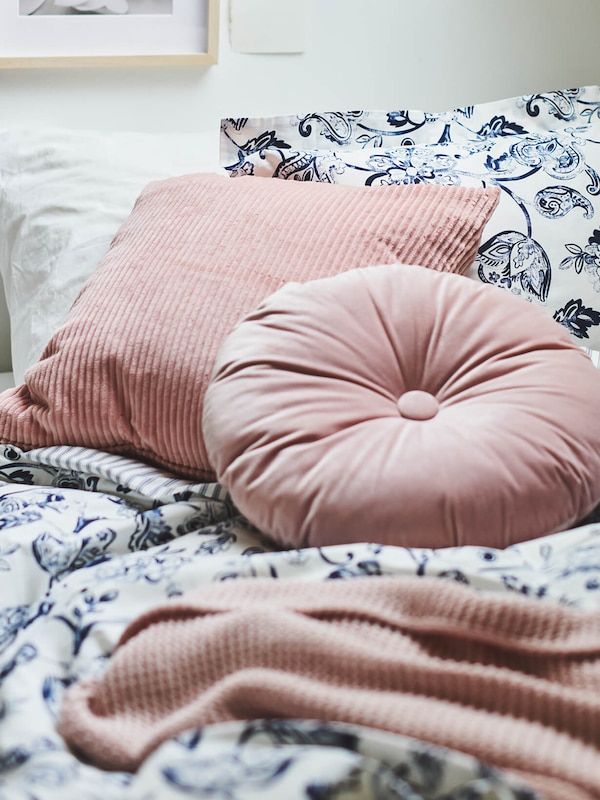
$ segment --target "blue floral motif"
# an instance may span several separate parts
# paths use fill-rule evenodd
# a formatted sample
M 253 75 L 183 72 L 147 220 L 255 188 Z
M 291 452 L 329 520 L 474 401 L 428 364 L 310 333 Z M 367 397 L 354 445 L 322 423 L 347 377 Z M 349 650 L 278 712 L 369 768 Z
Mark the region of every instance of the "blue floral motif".
M 379 155 L 375 155 L 368 158 L 367 165 L 372 174 L 365 180 L 365 185 L 384 184 L 409 184 L 432 183 L 446 185 L 453 185 L 461 182 L 457 175 L 460 166 L 458 162 L 461 157 L 459 153 L 454 154 L 436 153 L 433 158 L 428 152 L 415 147 L 402 150 L 396 150 Z
M 580 149 L 573 144 L 571 136 L 555 134 L 547 136 L 534 136 L 522 138 L 510 147 L 510 153 L 517 162 L 532 169 L 541 169 L 552 178 L 566 180 L 582 172 L 585 168 L 585 159 Z
M 42 687 L 42 695 L 48 709 L 55 719 L 58 719 L 60 703 L 65 690 L 77 680 L 74 676 L 60 677 L 53 675 L 47 675 L 44 679 Z
M 452 569 L 450 570 L 443 570 L 438 573 L 438 577 L 447 579 L 465 585 L 469 585 L 469 580 L 466 574 L 462 570 L 458 569 Z
M 600 525 L 589 525 L 502 550 L 488 548 L 406 549 L 366 543 L 289 551 L 281 550 L 243 519 L 217 485 L 195 486 L 158 473 L 151 468 L 110 457 L 110 478 L 102 467 L 104 455 L 84 453 L 89 472 L 78 467 L 77 454 L 61 455 L 60 467 L 52 447 L 34 456 L 11 449 L 0 469 L 31 470 L 31 486 L 18 480 L 0 484 L 0 512 L 12 517 L 11 525 L 2 529 L 2 594 L 10 599 L 0 611 L 0 667 L 2 743 L 0 750 L 0 798 L 141 797 L 150 799 L 198 796 L 252 800 L 258 793 L 267 800 L 294 797 L 339 799 L 349 793 L 384 800 L 415 797 L 444 800 L 484 797 L 488 800 L 536 800 L 535 795 L 519 782 L 472 757 L 373 729 L 304 720 L 257 720 L 192 729 L 151 753 L 137 774 L 106 772 L 79 761 L 60 738 L 56 725 L 63 691 L 75 681 L 101 672 L 126 624 L 163 601 L 220 579 L 247 580 L 262 576 L 277 580 L 376 580 L 378 575 L 405 575 L 461 581 L 480 591 L 521 594 L 532 602 L 559 603 L 587 608 L 600 608 Z M 71 474 L 72 484 L 57 491 L 51 484 L 61 470 Z M 142 497 L 139 486 L 153 487 Z
M 494 116 L 477 131 L 477 135 L 483 138 L 506 136 L 518 135 L 527 133 L 524 127 L 516 122 L 512 122 L 503 115 L 498 116 Z
M 97 476 L 84 476 L 79 472 L 75 470 L 58 470 L 52 481 L 52 485 L 58 488 L 89 489 L 87 490 L 96 491 L 98 480 Z
M 163 770 L 163 775 L 167 784 L 172 784 L 184 791 L 207 796 L 215 796 L 230 800 L 236 800 L 240 787 L 251 788 L 256 792 L 262 792 L 279 782 L 294 760 L 289 756 L 282 756 L 276 751 L 264 754 L 247 762 L 241 759 L 239 753 L 235 751 L 229 755 L 216 759 L 212 758 L 198 759 L 192 762 L 188 760 L 170 765 Z
M 593 348 L 600 350 L 599 304 L 600 272 L 593 242 L 581 245 L 582 221 L 596 219 L 596 198 L 600 197 L 600 86 L 589 86 L 535 94 L 441 112 L 410 110 L 312 112 L 303 116 L 223 120 L 221 139 L 221 162 L 232 176 L 246 174 L 284 179 L 357 185 L 420 184 L 498 186 L 502 191 L 500 203 L 487 228 L 487 235 L 468 276 L 504 288 L 544 308 L 576 338 L 585 338 Z M 574 276 L 588 277 L 587 287 L 567 279 L 557 270 L 574 268 Z M 560 248 L 567 246 L 567 258 Z
M 334 153 L 329 154 L 324 158 L 318 158 L 310 152 L 297 153 L 291 150 L 289 155 L 277 166 L 273 177 L 284 179 L 291 179 L 303 181 L 313 181 L 335 183 L 334 175 L 344 170 L 343 161 Z
M 576 114 L 576 109 L 575 102 L 581 93 L 581 89 L 566 89 L 568 90 L 554 91 L 544 93 L 534 94 L 526 98 L 526 112 L 532 117 L 536 117 L 540 115 L 542 107 L 545 105 L 547 110 L 550 115 L 560 121 L 569 121 L 574 119 Z
M 566 244 L 565 247 L 572 254 L 559 263 L 562 269 L 574 268 L 577 273 L 584 271 L 588 274 L 594 285 L 595 290 L 600 292 L 600 230 L 594 230 L 593 234 L 589 237 L 587 245 L 583 248 L 576 244 L 572 243 Z
M 521 595 L 539 598 L 546 596 L 548 590 L 547 586 L 543 585 L 533 586 L 523 581 L 521 577 L 517 575 L 503 574 L 502 580 L 507 589 Z
M 592 203 L 580 192 L 568 186 L 548 186 L 536 193 L 534 201 L 535 207 L 539 214 L 549 219 L 564 217 L 575 208 L 583 208 L 585 219 L 591 219 L 594 214 L 594 209 Z
M 105 529 L 98 532 L 92 537 L 80 537 L 72 535 L 63 538 L 51 533 L 43 533 L 36 537 L 32 544 L 33 555 L 41 568 L 50 575 L 52 583 L 63 575 L 86 564 L 102 555 L 114 541 L 116 533 L 109 529 Z M 76 527 L 73 533 L 78 533 L 81 528 Z
M 31 644 L 25 644 L 18 649 L 14 657 L 13 657 L 0 666 L 0 685 L 10 676 L 13 671 L 23 664 L 34 660 L 38 654 L 37 648 Z
M 18 552 L 20 546 L 16 545 L 0 546 L 0 571 L 9 571 L 11 568 L 9 557 Z
M 360 740 L 356 733 L 341 726 L 337 726 L 321 722 L 305 722 L 301 725 L 288 719 L 253 720 L 246 724 L 239 738 L 239 743 L 245 745 L 258 740 L 266 739 L 270 742 L 279 745 L 300 744 L 304 745 L 313 744 L 330 747 L 340 747 L 356 752 L 359 748 Z
M 135 530 L 130 539 L 129 544 L 129 549 L 133 551 L 141 551 L 155 546 L 164 544 L 175 538 L 175 532 L 164 520 L 162 515 L 161 508 L 150 510 L 138 519 Z
M 351 111 L 345 113 L 337 112 L 321 114 L 309 114 L 301 118 L 298 123 L 298 130 L 301 136 L 306 137 L 310 136 L 312 132 L 312 126 L 315 122 L 320 128 L 319 132 L 325 139 L 338 145 L 343 145 L 351 141 L 351 138 L 355 128 L 355 124 L 362 116 L 364 112 L 358 111 Z
M 354 577 L 361 577 L 369 575 L 381 575 L 381 568 L 378 562 L 374 560 L 367 560 L 359 561 L 351 566 L 343 566 L 333 571 L 328 575 L 329 579 L 334 579 Z
M 435 747 L 427 747 L 425 744 L 415 748 L 411 754 L 414 767 L 418 772 L 418 777 L 417 782 L 426 792 L 431 793 L 438 791 L 443 782 L 444 768 L 444 764 L 439 752 Z
M 550 285 L 551 271 L 549 260 L 543 248 L 534 239 L 515 231 L 506 231 L 496 235 L 481 245 L 478 254 L 478 273 L 481 280 L 510 290 L 532 295 L 544 302 L 547 297 Z
M 223 167 L 238 171 L 246 156 L 272 146 L 278 149 L 315 149 L 386 148 L 418 144 L 473 142 L 479 140 L 554 131 L 568 122 L 590 124 L 594 116 L 600 117 L 600 90 L 596 85 L 506 99 L 502 101 L 467 106 L 444 112 L 398 109 L 379 111 L 343 111 L 313 112 L 295 117 L 251 118 L 226 118 L 221 121 L 221 149 Z
M 227 524 L 220 523 L 215 530 L 210 531 L 210 536 L 202 540 L 202 541 L 195 551 L 196 555 L 213 555 L 217 553 L 221 553 L 227 551 L 236 543 L 237 539 L 234 532 L 228 529 Z
M 585 107 L 579 111 L 580 116 L 584 118 L 588 124 L 592 123 L 594 117 L 600 118 L 600 101 L 582 100 L 578 100 L 577 103 Z
M 519 783 L 507 781 L 507 776 L 492 766 L 461 756 L 463 763 L 451 763 L 452 752 L 436 746 L 351 725 L 318 723 L 307 720 L 274 720 L 253 721 L 228 725 L 231 744 L 228 748 L 223 742 L 224 726 L 191 731 L 175 740 L 180 747 L 168 746 L 165 750 L 166 765 L 160 775 L 170 786 L 181 790 L 183 794 L 237 800 L 253 797 L 258 793 L 271 800 L 289 796 L 301 796 L 311 800 L 336 800 L 348 797 L 367 797 L 373 800 L 496 800 L 540 800 L 535 793 Z M 311 757 L 325 747 L 329 752 L 321 768 L 311 769 Z M 377 743 L 382 745 L 381 754 L 375 756 Z
M 4 512 L 0 518 L 0 530 L 21 525 L 28 522 L 34 522 L 39 520 L 43 517 L 39 511 L 31 509 L 27 509 L 18 514 L 13 514 Z
M 18 633 L 28 627 L 39 617 L 48 615 L 52 609 L 54 604 L 48 601 L 43 601 L 33 608 L 23 605 L 8 607 L 0 610 L 0 652 L 3 652 L 16 638 Z
M 3 465 L 0 474 L 1 475 L 8 480 L 15 483 L 29 484 L 34 481 L 34 476 L 32 472 L 21 467 L 15 468 L 13 464 L 9 461 Z
M 100 584 L 119 579 L 123 579 L 130 583 L 143 582 L 150 584 L 168 584 L 177 572 L 186 564 L 190 563 L 190 558 L 181 554 L 181 551 L 172 551 L 168 545 L 150 552 L 140 553 L 135 552 L 129 555 L 121 557 L 113 557 L 107 560 L 94 563 L 87 565 L 93 575 L 93 580 Z
M 235 513 L 231 507 L 224 508 L 217 511 L 211 506 L 204 506 L 200 508 L 196 506 L 190 506 L 191 514 L 184 522 L 176 525 L 176 533 L 178 537 L 193 532 L 200 532 L 209 527 L 214 530 L 213 526 L 219 525 L 223 519 L 224 513 L 226 517 L 231 517 Z
M 77 656 L 90 633 L 101 622 L 106 624 L 106 620 L 98 618 L 104 610 L 104 605 L 115 601 L 119 594 L 115 591 L 108 591 L 98 596 L 86 588 L 81 591 L 81 603 L 74 606 L 69 617 L 62 614 L 56 614 L 54 619 L 63 623 L 69 628 L 73 635 L 72 648 L 72 656 Z M 114 624 L 123 622 L 124 617 L 120 616 L 113 621 Z
M 259 153 L 272 148 L 279 150 L 283 150 L 290 147 L 285 141 L 277 137 L 275 131 L 264 131 L 258 137 L 251 138 L 239 147 L 238 152 L 238 164 L 231 168 L 231 171 L 234 176 L 253 173 L 247 169 L 245 162 L 245 157 L 252 154 Z M 232 126 L 234 129 L 239 130 L 240 126 L 237 120 L 223 120 L 221 129 L 226 130 L 228 126 Z
M 33 741 L 30 746 L 24 747 L 16 747 L 0 753 L 0 774 L 5 771 L 12 770 L 25 764 L 29 761 L 36 755 L 50 753 L 54 753 L 59 749 L 55 743 L 46 738 Z
M 2 457 L 7 460 L 9 465 L 12 461 L 20 461 L 22 457 L 22 453 L 18 448 L 11 445 L 4 445 L 2 448 Z
M 585 339 L 589 338 L 589 329 L 593 326 L 600 325 L 600 312 L 588 307 L 584 306 L 581 299 L 573 299 L 568 303 L 554 313 L 554 319 L 566 328 L 574 336 L 581 339 Z

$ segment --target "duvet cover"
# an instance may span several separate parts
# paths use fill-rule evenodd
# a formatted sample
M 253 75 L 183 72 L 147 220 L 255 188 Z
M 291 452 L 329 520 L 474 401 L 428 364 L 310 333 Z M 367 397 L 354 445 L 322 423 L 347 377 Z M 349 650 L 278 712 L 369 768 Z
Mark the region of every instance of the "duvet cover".
M 316 585 L 327 581 L 416 576 L 456 582 L 490 596 L 521 594 L 531 603 L 596 611 L 600 609 L 600 525 L 594 523 L 501 550 L 479 547 L 459 547 L 436 550 L 382 546 L 375 543 L 281 551 L 240 516 L 219 484 L 191 484 L 132 460 L 74 447 L 51 447 L 25 453 L 13 447 L 4 447 L 0 461 L 0 794 L 2 800 L 117 798 L 142 800 L 188 797 L 251 800 L 258 797 L 283 799 L 418 798 L 523 800 L 540 796 L 516 775 L 506 773 L 468 754 L 376 728 L 332 720 L 278 718 L 237 720 L 183 730 L 153 751 L 136 772 L 102 770 L 78 756 L 56 731 L 62 700 L 71 684 L 103 674 L 125 628 L 142 614 L 210 583 L 258 579 Z M 571 797 L 592 797 L 576 789 Z

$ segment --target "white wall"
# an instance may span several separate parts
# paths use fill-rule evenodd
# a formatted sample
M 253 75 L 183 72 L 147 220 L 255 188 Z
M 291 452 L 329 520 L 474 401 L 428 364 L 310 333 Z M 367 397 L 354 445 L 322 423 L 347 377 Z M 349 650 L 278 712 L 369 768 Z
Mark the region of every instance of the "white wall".
M 311 10 L 307 51 L 299 55 L 248 55 L 230 52 L 228 32 L 228 0 L 221 0 L 220 55 L 217 66 L 198 68 L 149 67 L 141 68 L 0 70 L 0 128 L 60 126 L 79 128 L 160 131 L 218 130 L 220 117 L 343 109 L 378 108 L 442 110 L 468 104 L 546 90 L 600 83 L 600 0 L 306 0 Z M 6 311 L 0 289 L 0 341 L 6 340 Z M 1 350 L 0 370 L 8 368 L 7 353 Z
M 600 82 L 600 3 L 596 0 L 306 0 L 312 8 L 307 52 L 299 55 L 244 55 L 230 52 L 228 36 L 228 0 L 221 0 L 220 60 L 218 66 L 191 68 L 156 67 L 132 69 L 0 70 L 0 127 L 56 125 L 83 128 L 190 131 L 217 127 L 221 116 L 358 108 L 421 108 L 436 110 L 527 93 Z

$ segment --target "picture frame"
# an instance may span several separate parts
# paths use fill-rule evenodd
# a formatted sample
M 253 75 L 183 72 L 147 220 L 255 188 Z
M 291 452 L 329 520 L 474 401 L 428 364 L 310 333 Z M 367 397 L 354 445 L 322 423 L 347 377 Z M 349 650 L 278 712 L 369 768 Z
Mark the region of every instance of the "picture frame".
M 3 0 L 0 4 L 0 68 L 39 68 L 180 65 L 209 65 L 218 63 L 219 0 L 159 0 L 159 8 L 167 9 L 168 13 L 136 13 L 134 4 L 144 0 L 120 0 L 121 8 L 134 8 L 130 13 L 101 13 L 55 10 L 45 13 L 40 0 L 40 10 L 33 13 L 27 9 L 36 7 L 35 0 L 29 7 L 26 0 Z M 80 7 L 87 7 L 90 1 L 81 0 Z M 70 5 L 62 0 L 58 0 L 57 6 Z

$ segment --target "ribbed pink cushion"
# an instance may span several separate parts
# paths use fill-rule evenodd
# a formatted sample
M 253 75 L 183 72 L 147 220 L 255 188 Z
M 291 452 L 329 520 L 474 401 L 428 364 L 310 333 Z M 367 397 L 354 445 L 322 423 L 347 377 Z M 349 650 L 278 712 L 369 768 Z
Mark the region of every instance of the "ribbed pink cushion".
M 237 321 L 287 280 L 303 281 L 374 263 L 414 260 L 438 270 L 464 271 L 474 259 L 482 228 L 498 201 L 497 190 L 466 189 L 435 186 L 345 187 L 255 179 L 235 180 L 213 175 L 191 175 L 151 184 L 142 194 L 99 267 L 78 298 L 62 328 L 54 335 L 40 361 L 26 373 L 25 384 L 0 398 L 0 440 L 28 449 L 55 444 L 81 445 L 137 457 L 191 478 L 210 480 L 215 477 L 207 458 L 201 428 L 203 398 L 219 344 Z
M 559 324 L 521 299 L 455 275 L 435 273 L 416 266 L 371 267 L 302 285 L 289 285 L 265 301 L 224 341 L 205 400 L 204 431 L 209 455 L 220 479 L 245 517 L 285 546 L 301 547 L 363 541 L 410 546 L 440 547 L 469 544 L 500 547 L 565 528 L 583 517 L 600 498 L 600 373 Z

